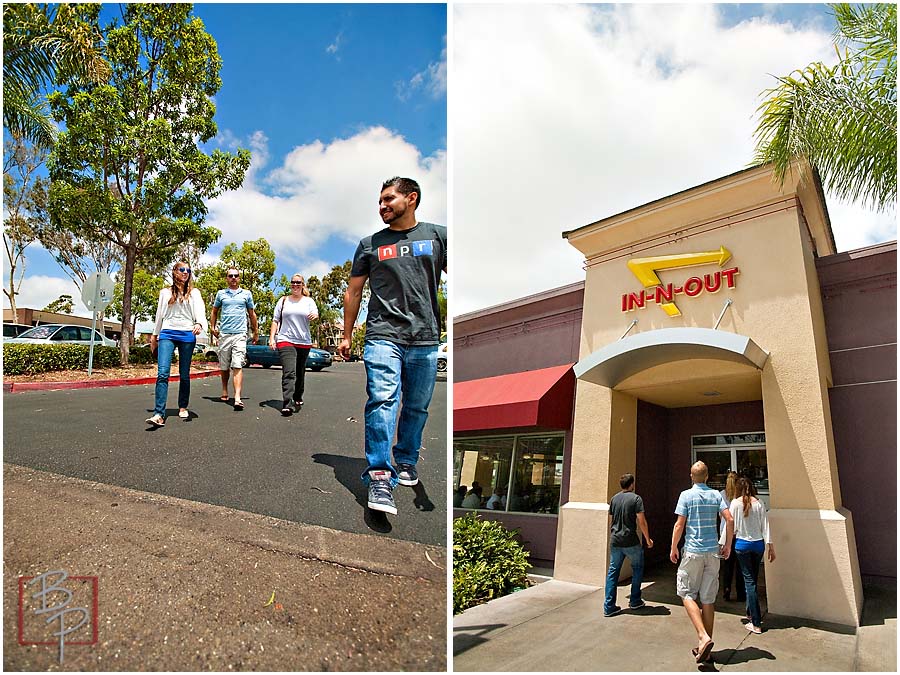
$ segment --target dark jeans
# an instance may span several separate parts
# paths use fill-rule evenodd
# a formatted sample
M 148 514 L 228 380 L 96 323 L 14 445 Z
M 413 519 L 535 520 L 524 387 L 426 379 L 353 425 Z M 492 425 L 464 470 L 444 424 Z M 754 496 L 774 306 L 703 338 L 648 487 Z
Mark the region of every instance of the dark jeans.
M 155 390 L 155 396 L 154 413 L 166 418 L 166 405 L 171 365 L 174 353 L 177 347 L 179 358 L 179 383 L 178 406 L 185 409 L 188 407 L 190 394 L 190 368 L 195 342 L 178 342 L 167 339 L 160 339 L 157 344 L 158 372 Z
M 279 355 L 282 367 L 282 401 L 286 405 L 293 401 L 303 401 L 305 378 L 305 366 L 310 349 L 309 347 L 300 347 L 289 346 L 278 348 Z
M 753 625 L 760 626 L 761 618 L 761 612 L 758 597 L 757 584 L 759 569 L 763 556 L 762 552 L 748 550 L 746 551 L 735 551 L 737 558 L 743 576 L 746 593 L 746 603 L 747 611 L 751 618 Z
M 738 602 L 743 602 L 746 598 L 744 580 L 740 568 L 737 562 L 737 558 L 733 550 L 733 554 L 726 559 L 722 560 L 721 565 L 723 572 L 723 579 L 722 583 L 723 589 L 723 594 L 730 596 L 731 589 L 735 588 Z M 736 582 L 733 586 L 732 582 L 734 577 L 737 577 Z
M 629 599 L 629 606 L 633 607 L 640 604 L 642 600 L 641 593 L 641 584 L 643 576 L 644 555 L 642 546 L 639 542 L 638 546 L 624 547 L 610 546 L 610 565 L 608 570 L 605 591 L 604 613 L 608 614 L 615 609 L 616 587 L 625 557 L 629 558 L 632 568 L 631 593 Z

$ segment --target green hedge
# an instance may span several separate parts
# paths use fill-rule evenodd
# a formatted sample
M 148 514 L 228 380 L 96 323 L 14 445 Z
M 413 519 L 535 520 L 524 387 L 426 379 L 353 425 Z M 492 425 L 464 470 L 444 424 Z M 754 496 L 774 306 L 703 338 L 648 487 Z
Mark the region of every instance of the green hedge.
M 527 586 L 528 553 L 517 539 L 517 532 L 508 530 L 500 522 L 480 519 L 474 512 L 454 521 L 453 556 L 453 592 L 454 614 L 458 614 L 468 608 L 502 596 Z
M 44 345 L 40 344 L 3 344 L 3 370 L 5 375 L 29 375 L 62 370 L 87 370 L 90 346 L 73 344 Z M 119 367 L 120 355 L 118 347 L 95 345 L 94 352 L 93 367 L 98 369 Z M 132 347 L 129 362 L 134 365 L 156 363 L 156 358 L 150 352 L 149 348 Z

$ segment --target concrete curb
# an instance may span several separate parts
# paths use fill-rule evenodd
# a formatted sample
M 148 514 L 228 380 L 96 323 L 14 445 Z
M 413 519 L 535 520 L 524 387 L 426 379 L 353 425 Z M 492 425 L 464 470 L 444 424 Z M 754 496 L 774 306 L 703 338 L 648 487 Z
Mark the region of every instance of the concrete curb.
M 3 383 L 3 394 L 26 391 L 45 390 L 80 389 L 147 384 L 152 384 L 156 383 L 156 377 L 144 377 L 142 378 L 131 378 L 111 380 L 62 382 L 23 382 Z M 220 375 L 220 370 L 214 370 L 207 372 L 191 373 L 190 380 Z M 169 377 L 169 382 L 177 382 L 179 378 L 178 374 Z

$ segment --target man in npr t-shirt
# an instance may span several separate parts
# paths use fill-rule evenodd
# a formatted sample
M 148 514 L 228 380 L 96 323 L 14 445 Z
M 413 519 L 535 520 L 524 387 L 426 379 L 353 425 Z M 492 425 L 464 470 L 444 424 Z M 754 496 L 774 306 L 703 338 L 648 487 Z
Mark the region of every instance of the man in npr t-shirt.
M 393 177 L 383 183 L 379 201 L 379 213 L 387 228 L 361 240 L 354 255 L 349 285 L 344 298 L 344 337 L 338 352 L 345 358 L 349 357 L 353 328 L 359 312 L 364 285 L 368 279 L 370 291 L 363 358 L 366 370 L 368 399 L 365 408 L 365 450 L 368 466 L 361 477 L 368 487 L 368 508 L 392 514 L 397 514 L 392 492 L 397 483 L 414 487 L 418 482 L 416 466 L 435 381 L 440 330 L 438 293 L 441 271 L 447 269 L 447 228 L 443 226 L 417 221 L 415 212 L 421 201 L 421 189 L 417 182 L 408 178 Z M 396 426 L 397 432 L 392 456 L 393 432 Z

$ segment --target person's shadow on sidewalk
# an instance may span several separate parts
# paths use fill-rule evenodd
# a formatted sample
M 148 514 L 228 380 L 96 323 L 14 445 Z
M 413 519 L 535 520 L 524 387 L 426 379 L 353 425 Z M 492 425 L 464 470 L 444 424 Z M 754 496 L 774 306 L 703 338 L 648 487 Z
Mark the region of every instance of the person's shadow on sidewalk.
M 365 485 L 360 478 L 368 463 L 364 458 L 343 456 L 323 453 L 316 453 L 311 456 L 315 463 L 330 466 L 334 472 L 335 479 L 351 493 L 362 508 L 364 513 L 364 523 L 373 531 L 384 534 L 392 531 L 392 526 L 384 512 L 374 511 L 368 508 L 368 493 Z
M 724 649 L 711 652 L 711 661 L 697 665 L 700 672 L 719 672 L 715 665 L 724 666 L 729 666 L 763 659 L 772 660 L 776 660 L 775 655 L 765 650 L 750 646 L 740 649 Z

